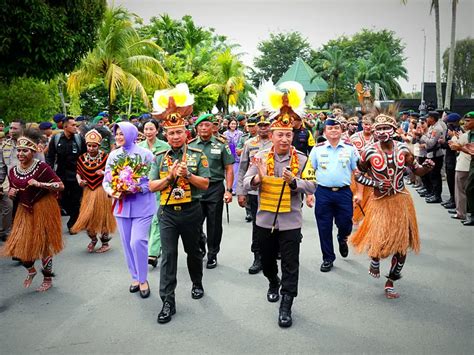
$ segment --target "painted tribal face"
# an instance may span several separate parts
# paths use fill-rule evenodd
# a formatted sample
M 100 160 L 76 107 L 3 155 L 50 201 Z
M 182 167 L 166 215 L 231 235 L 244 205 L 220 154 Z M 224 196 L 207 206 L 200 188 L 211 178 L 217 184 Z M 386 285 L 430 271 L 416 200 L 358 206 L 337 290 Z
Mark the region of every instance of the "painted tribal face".
M 386 142 L 392 139 L 394 134 L 394 128 L 390 126 L 380 126 L 374 131 L 374 135 L 375 139 L 381 142 Z

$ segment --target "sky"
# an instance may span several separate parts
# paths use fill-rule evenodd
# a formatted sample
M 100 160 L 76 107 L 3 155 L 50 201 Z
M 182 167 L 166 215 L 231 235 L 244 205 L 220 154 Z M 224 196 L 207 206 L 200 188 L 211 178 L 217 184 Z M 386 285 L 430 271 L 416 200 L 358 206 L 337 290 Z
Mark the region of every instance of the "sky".
M 364 28 L 375 30 L 387 29 L 394 31 L 406 46 L 405 55 L 409 79 L 399 81 L 404 92 L 420 91 L 423 74 L 423 54 L 424 32 L 426 36 L 426 59 L 425 82 L 435 81 L 435 27 L 434 12 L 430 14 L 430 0 L 408 0 L 405 6 L 401 0 L 240 0 L 231 1 L 227 0 L 108 0 L 109 4 L 121 5 L 140 16 L 147 24 L 151 17 L 166 13 L 173 18 L 179 19 L 186 15 L 191 15 L 197 25 L 215 28 L 216 33 L 227 36 L 232 42 L 241 45 L 239 51 L 245 53 L 243 60 L 246 65 L 252 65 L 254 57 L 260 54 L 257 48 L 258 43 L 269 38 L 270 33 L 298 31 L 305 37 L 313 48 L 317 49 L 330 40 L 343 35 L 351 36 Z M 459 0 L 457 15 L 456 40 L 474 36 L 474 27 L 472 17 L 474 13 L 474 0 Z M 451 0 L 440 0 L 441 41 L 441 55 L 450 44 L 451 28 Z

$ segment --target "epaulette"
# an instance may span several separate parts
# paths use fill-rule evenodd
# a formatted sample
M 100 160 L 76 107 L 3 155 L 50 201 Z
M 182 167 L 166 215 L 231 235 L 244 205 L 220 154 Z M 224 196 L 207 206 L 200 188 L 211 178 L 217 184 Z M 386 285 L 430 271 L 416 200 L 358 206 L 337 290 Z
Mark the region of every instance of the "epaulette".
M 215 138 L 217 139 L 217 140 L 222 143 L 227 144 L 227 139 L 221 136 L 219 136 Z
M 316 147 L 325 145 L 326 141 L 322 142 L 321 142 L 316 145 Z
M 166 150 L 162 150 L 160 151 L 155 153 L 156 156 L 163 154 L 169 151 L 169 149 L 164 149 Z
M 200 153 L 204 152 L 203 151 L 202 149 L 194 148 L 195 147 L 190 147 L 188 146 L 187 148 L 188 150 Z
M 297 154 L 303 155 L 306 156 L 306 154 L 296 149 Z
M 343 143 L 347 145 L 352 146 L 352 144 L 350 140 L 348 139 L 344 140 Z
M 196 137 L 192 139 L 187 142 L 187 144 L 188 144 L 197 140 L 198 137 Z

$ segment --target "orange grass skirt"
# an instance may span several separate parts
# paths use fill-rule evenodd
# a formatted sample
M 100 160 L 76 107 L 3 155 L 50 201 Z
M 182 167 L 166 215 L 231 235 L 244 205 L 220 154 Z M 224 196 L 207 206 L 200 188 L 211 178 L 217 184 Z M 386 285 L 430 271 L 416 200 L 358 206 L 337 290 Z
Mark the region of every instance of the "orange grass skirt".
M 99 187 L 93 190 L 85 186 L 83 193 L 79 216 L 73 227 L 71 228 L 74 233 L 85 230 L 92 234 L 110 234 L 115 232 L 117 227 L 115 219 L 112 212 L 112 199 L 108 197 L 103 188 Z
M 49 193 L 36 202 L 33 206 L 33 210 L 31 213 L 24 205 L 18 205 L 13 224 L 12 231 L 4 247 L 2 255 L 16 257 L 24 261 L 32 261 L 54 255 L 58 254 L 64 247 L 62 236 L 61 214 L 57 200 L 53 194 Z
M 367 212 L 366 210 L 368 205 L 369 199 L 373 198 L 373 187 L 363 186 L 363 192 L 362 201 L 360 202 L 360 206 L 355 204 L 353 212 L 353 223 L 356 224 L 360 222 L 364 217 L 364 216 L 360 207 L 362 207 L 364 213 L 368 213 Z M 350 187 L 353 194 L 354 196 L 357 192 L 357 190 L 358 186 L 355 180 L 354 174 L 353 173 L 351 181 L 351 185 Z
M 409 248 L 418 253 L 420 249 L 420 243 L 415 208 L 410 194 L 405 189 L 404 193 L 400 193 L 379 199 L 370 198 L 367 208 L 364 220 L 359 228 L 350 238 L 350 242 L 355 248 L 358 253 L 366 251 L 371 258 L 385 258 L 396 253 L 405 254 Z

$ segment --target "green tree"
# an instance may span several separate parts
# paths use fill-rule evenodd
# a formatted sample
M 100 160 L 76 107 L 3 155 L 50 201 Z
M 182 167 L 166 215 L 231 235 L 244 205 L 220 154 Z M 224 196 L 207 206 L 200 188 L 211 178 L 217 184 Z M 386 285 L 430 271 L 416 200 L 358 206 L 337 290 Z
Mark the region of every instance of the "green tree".
M 207 87 L 208 90 L 213 90 L 219 94 L 218 108 L 223 109 L 224 113 L 229 113 L 229 106 L 237 104 L 239 96 L 245 89 L 246 80 L 244 72 L 245 68 L 242 62 L 238 58 L 238 57 L 232 54 L 230 49 L 228 49 L 218 55 L 216 59 L 216 65 L 213 69 L 214 83 Z
M 58 82 L 54 80 L 47 82 L 38 79 L 22 77 L 13 79 L 10 83 L 0 83 L 0 116 L 8 121 L 19 118 L 29 122 L 37 122 L 49 120 L 52 116 L 60 111 L 60 100 L 57 94 L 57 88 Z
M 456 41 L 454 59 L 453 81 L 456 83 L 458 95 L 465 98 L 470 98 L 474 93 L 474 39 L 469 37 L 465 39 Z M 443 62 L 444 72 L 448 73 L 448 68 L 450 48 L 447 48 L 443 55 Z
M 258 86 L 262 78 L 267 80 L 271 79 L 276 83 L 281 77 L 295 61 L 299 57 L 306 61 L 309 59 L 311 49 L 307 40 L 298 32 L 292 32 L 288 33 L 275 33 L 270 34 L 270 39 L 262 41 L 258 44 L 257 48 L 262 54 L 254 59 L 254 63 L 256 74 L 252 79 L 254 86 Z
M 0 0 L 0 20 L 2 28 L 0 32 L 0 78 L 7 80 L 24 75 L 47 80 L 55 78 L 57 74 L 70 72 L 80 61 L 83 56 L 94 47 L 98 26 L 100 25 L 106 4 L 106 0 L 65 0 L 61 1 L 45 0 L 18 0 L 12 1 Z
M 317 74 L 330 83 L 331 95 L 319 95 L 316 102 L 320 107 L 324 99 L 328 99 L 326 105 L 336 101 L 351 102 L 355 100 L 354 85 L 359 81 L 373 84 L 377 83 L 384 88 L 387 94 L 393 98 L 397 98 L 401 94 L 401 90 L 397 80 L 407 77 L 403 54 L 405 46 L 393 31 L 385 30 L 376 31 L 363 29 L 351 37 L 344 36 L 331 40 L 319 49 L 311 52 L 310 64 Z
M 149 25 L 142 26 L 138 30 L 142 38 L 150 38 L 154 40 L 158 46 L 159 46 L 167 53 L 171 55 L 184 49 L 185 43 L 183 24 L 178 20 L 174 20 L 167 14 L 163 14 L 158 17 L 152 17 Z
M 102 81 L 107 89 L 109 113 L 113 114 L 113 104 L 119 92 L 132 97 L 139 94 L 145 105 L 149 106 L 149 99 L 146 88 L 158 89 L 167 86 L 167 75 L 159 60 L 155 58 L 160 49 L 153 40 L 141 39 L 138 33 L 133 26 L 131 14 L 121 7 L 107 9 L 99 31 L 99 36 L 96 48 L 82 61 L 77 70 L 70 74 L 67 82 L 68 90 L 71 94 L 77 94 L 98 80 Z

